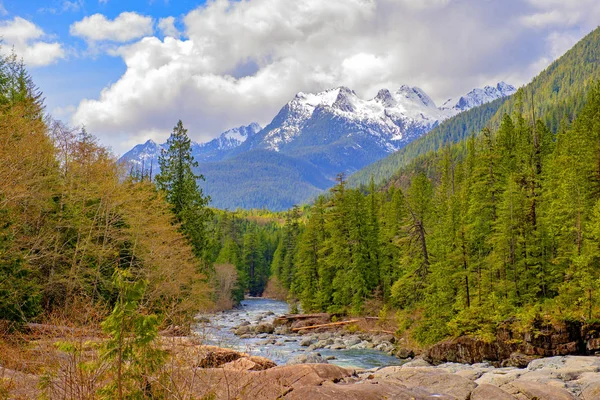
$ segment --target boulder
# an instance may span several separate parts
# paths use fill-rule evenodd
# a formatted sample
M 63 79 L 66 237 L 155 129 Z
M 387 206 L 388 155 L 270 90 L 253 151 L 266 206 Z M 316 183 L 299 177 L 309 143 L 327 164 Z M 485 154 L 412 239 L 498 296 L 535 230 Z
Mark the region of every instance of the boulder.
M 514 369 L 497 369 L 485 373 L 479 378 L 475 381 L 478 385 L 487 384 L 500 387 L 513 381 L 517 379 L 526 372 L 526 370 Z
M 433 395 L 428 393 L 423 389 L 409 389 L 400 385 L 389 382 L 378 382 L 374 381 L 357 384 L 325 384 L 318 386 L 305 386 L 294 390 L 285 395 L 283 399 L 290 400 L 325 399 L 332 400 L 379 400 L 383 399 L 406 400 L 454 400 L 454 397 L 448 395 L 440 394 Z
M 373 336 L 371 341 L 377 345 L 382 343 L 385 342 L 391 343 L 395 343 L 395 338 L 393 335 L 389 334 L 381 334 L 379 335 Z
M 361 343 L 361 339 L 355 335 L 344 340 L 344 342 L 345 346 L 350 347 L 358 344 Z
M 600 372 L 600 357 L 580 356 L 556 356 L 554 357 L 544 358 L 531 361 L 527 369 L 533 371 L 544 369 L 560 370 L 567 369 L 572 370 L 576 369 L 582 372 Z
M 249 325 L 242 325 L 240 326 L 239 326 L 235 329 L 234 334 L 238 336 L 242 336 L 243 335 L 252 333 L 253 331 L 252 327 Z
M 482 384 L 477 387 L 472 391 L 470 400 L 516 400 L 516 398 L 505 391 L 495 386 L 490 385 L 486 384 Z
M 189 389 L 198 398 L 205 398 L 251 400 L 269 400 L 281 398 L 301 388 L 318 386 L 339 381 L 352 375 L 353 371 L 332 365 L 322 364 L 313 364 L 309 365 L 302 365 L 280 366 L 261 371 L 243 371 L 219 369 L 205 369 L 196 371 L 193 379 L 187 379 L 194 386 Z
M 385 367 L 373 373 L 374 379 L 389 381 L 395 381 L 409 388 L 425 388 L 428 392 L 435 393 L 441 393 L 453 396 L 457 399 L 462 400 L 468 400 L 472 391 L 477 385 L 470 380 L 457 375 L 439 371 L 431 370 L 425 371 L 414 368 L 392 367 Z
M 309 364 L 327 364 L 327 361 L 322 357 L 320 353 L 306 353 L 297 356 L 289 360 L 286 365 Z
M 554 386 L 536 382 L 520 380 L 516 380 L 507 385 L 514 389 L 514 394 L 521 394 L 525 395 L 527 399 L 534 400 L 575 400 L 574 396 L 564 389 L 559 388 Z
M 402 347 L 401 347 L 397 349 L 395 353 L 395 356 L 402 359 L 405 359 L 414 357 L 414 352 L 410 349 Z
M 535 359 L 535 357 L 526 355 L 519 352 L 514 352 L 510 354 L 508 359 L 505 360 L 500 364 L 504 367 L 508 366 L 512 367 L 521 368 L 526 368 L 529 364 L 529 363 Z
M 600 378 L 598 381 L 588 384 L 583 390 L 581 394 L 581 398 L 584 400 L 595 400 L 600 399 Z
M 407 362 L 402 365 L 403 368 L 410 368 L 427 367 L 431 367 L 432 365 L 428 362 L 421 358 L 417 358 L 413 360 L 408 362 Z
M 270 323 L 261 323 L 255 328 L 256 333 L 265 333 L 270 334 L 274 333 L 274 325 Z
M 307 347 L 314 343 L 314 338 L 310 336 L 302 339 L 299 344 L 301 345 L 299 346 Z

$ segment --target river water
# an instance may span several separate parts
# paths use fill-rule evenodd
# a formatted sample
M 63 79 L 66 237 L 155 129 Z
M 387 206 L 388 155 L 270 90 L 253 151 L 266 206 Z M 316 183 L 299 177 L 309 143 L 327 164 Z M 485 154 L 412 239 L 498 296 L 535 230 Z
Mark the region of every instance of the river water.
M 231 348 L 254 355 L 266 357 L 280 365 L 285 363 L 293 357 L 306 353 L 306 347 L 299 346 L 303 336 L 291 335 L 269 335 L 265 337 L 239 338 L 232 331 L 244 321 L 253 322 L 270 311 L 274 314 L 265 318 L 261 322 L 272 322 L 274 318 L 289 312 L 288 303 L 281 301 L 259 298 L 244 299 L 239 308 L 213 314 L 200 315 L 209 321 L 200 323 L 196 326 L 195 331 L 204 338 L 205 343 L 222 347 Z M 315 351 L 326 357 L 336 357 L 327 362 L 341 366 L 367 369 L 377 367 L 391 365 L 400 365 L 402 361 L 383 352 L 371 349 L 339 350 L 320 349 Z

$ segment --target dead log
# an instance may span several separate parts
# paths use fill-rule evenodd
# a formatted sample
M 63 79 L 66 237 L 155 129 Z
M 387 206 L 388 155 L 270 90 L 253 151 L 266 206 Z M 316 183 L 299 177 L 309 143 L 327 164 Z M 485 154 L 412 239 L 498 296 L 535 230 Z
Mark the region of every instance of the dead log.
M 295 332 L 303 330 L 315 329 L 329 327 L 345 325 L 349 324 L 354 323 L 360 322 L 360 320 L 356 319 L 352 320 L 344 321 L 330 323 L 314 325 L 310 326 L 297 328 L 293 328 L 292 331 Z

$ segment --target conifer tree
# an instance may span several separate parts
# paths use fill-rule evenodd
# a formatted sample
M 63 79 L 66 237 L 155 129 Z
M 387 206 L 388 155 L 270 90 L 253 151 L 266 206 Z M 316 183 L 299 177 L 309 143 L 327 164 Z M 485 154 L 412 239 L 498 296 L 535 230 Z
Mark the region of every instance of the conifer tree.
M 192 169 L 199 167 L 191 153 L 191 141 L 187 135 L 187 131 L 180 120 L 174 128 L 172 133 L 167 142 L 167 150 L 163 150 L 159 158 L 160 173 L 156 177 L 156 183 L 158 188 L 166 193 L 167 200 L 171 205 L 175 218 L 175 222 L 181 224 L 182 230 L 189 239 L 198 257 L 203 257 L 207 246 L 207 239 L 206 224 L 211 212 L 207 207 L 210 199 L 203 195 L 202 189 L 198 185 L 197 181 L 205 178 L 201 175 L 196 175 Z

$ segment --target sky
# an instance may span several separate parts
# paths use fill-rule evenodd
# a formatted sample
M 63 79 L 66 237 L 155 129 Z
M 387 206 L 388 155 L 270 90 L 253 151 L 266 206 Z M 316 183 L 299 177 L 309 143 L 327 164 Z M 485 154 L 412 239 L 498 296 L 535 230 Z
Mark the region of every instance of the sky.
M 55 118 L 76 126 L 83 126 L 118 155 L 149 138 L 162 143 L 180 118 L 194 141 L 207 141 L 230 128 L 255 122 L 266 125 L 297 92 L 314 92 L 345 85 L 365 99 L 374 97 L 380 88 L 397 89 L 403 84 L 422 87 L 439 105 L 449 98 L 465 94 L 473 88 L 504 81 L 517 86 L 523 85 L 595 28 L 600 20 L 600 0 L 207 0 L 0 0 L 0 34 L 3 53 L 13 50 L 24 59 L 35 82 L 44 93 L 47 110 Z

